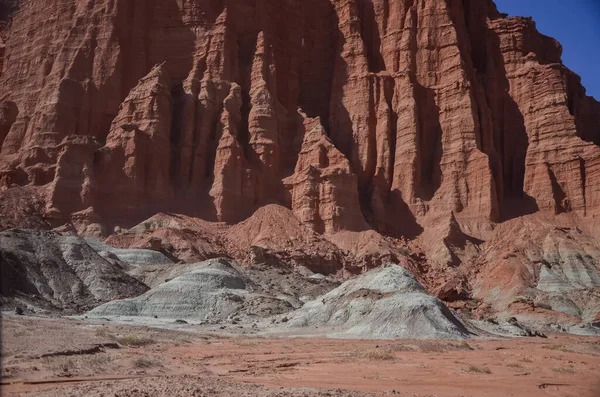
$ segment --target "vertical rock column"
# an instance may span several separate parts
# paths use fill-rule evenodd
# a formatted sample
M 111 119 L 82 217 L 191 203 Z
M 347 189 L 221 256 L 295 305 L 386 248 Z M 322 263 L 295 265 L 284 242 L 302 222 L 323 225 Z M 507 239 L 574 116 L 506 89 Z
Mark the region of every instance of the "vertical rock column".
M 574 100 L 571 93 L 578 91 L 569 71 L 562 65 L 560 57 L 562 49 L 556 41 L 539 33 L 535 28 L 534 22 L 526 18 L 503 18 L 489 21 L 489 29 L 497 35 L 510 87 L 509 92 L 521 115 L 529 144 L 525 163 L 524 192 L 534 199 L 539 209 L 557 212 L 575 211 L 585 216 L 589 208 L 598 208 L 599 195 L 595 188 L 599 184 L 600 172 L 600 149 L 595 144 L 586 142 L 581 137 L 589 136 L 578 122 L 579 108 L 585 111 L 584 102 Z
M 279 137 L 279 129 L 276 111 L 278 105 L 272 93 L 276 93 L 275 80 L 275 68 L 270 46 L 264 33 L 260 32 L 257 37 L 256 46 L 251 68 L 251 81 L 249 93 L 248 132 L 248 160 L 257 170 L 259 177 L 257 181 L 257 201 L 263 200 L 270 196 L 277 196 L 278 185 L 280 184 L 280 171 L 281 157 Z
M 348 160 L 333 144 L 326 134 L 319 119 L 304 118 L 304 138 L 294 175 L 290 177 L 292 210 L 299 220 L 317 232 L 331 234 L 342 230 L 361 231 L 369 228 L 360 210 L 357 177 L 352 173 Z
M 487 155 L 480 150 L 480 126 L 472 79 L 461 50 L 457 28 L 448 3 L 422 0 L 411 2 L 397 2 L 349 0 L 335 4 L 342 39 L 336 64 L 331 104 L 331 137 L 338 148 L 349 158 L 352 169 L 358 176 L 362 207 L 373 212 L 378 223 L 390 220 L 389 213 L 398 213 L 406 204 L 416 217 L 425 216 L 431 207 L 440 212 L 452 211 L 471 217 L 496 218 L 498 211 L 494 180 Z M 402 223 L 403 215 L 391 223 Z
M 102 213 L 117 213 L 121 216 L 132 216 L 150 211 L 174 196 L 170 178 L 170 160 L 171 156 L 170 137 L 172 113 L 171 90 L 171 81 L 164 63 L 155 67 L 130 93 L 120 108 L 118 116 L 114 120 L 105 146 L 99 152 L 96 173 L 101 199 L 98 204 Z

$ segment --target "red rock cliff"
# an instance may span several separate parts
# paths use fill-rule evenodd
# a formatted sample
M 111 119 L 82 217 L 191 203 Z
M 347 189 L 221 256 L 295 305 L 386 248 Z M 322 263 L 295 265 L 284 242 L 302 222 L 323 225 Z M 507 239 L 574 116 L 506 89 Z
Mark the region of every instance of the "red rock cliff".
M 55 224 L 73 221 L 83 230 L 91 224 L 99 225 L 102 233 L 110 233 L 114 226 L 130 226 L 160 211 L 171 211 L 231 223 L 245 219 L 264 203 L 277 202 L 288 206 L 301 221 L 319 233 L 376 229 L 387 234 L 415 237 L 441 216 L 459 225 L 467 234 L 484 239 L 496 222 L 531 212 L 569 213 L 588 219 L 600 213 L 600 104 L 586 95 L 578 77 L 561 64 L 561 45 L 537 32 L 533 20 L 502 16 L 490 0 L 252 0 L 23 0 L 4 34 L 5 46 L 0 84 L 0 185 L 5 198 L 22 187 L 34 188 L 46 205 L 41 214 Z

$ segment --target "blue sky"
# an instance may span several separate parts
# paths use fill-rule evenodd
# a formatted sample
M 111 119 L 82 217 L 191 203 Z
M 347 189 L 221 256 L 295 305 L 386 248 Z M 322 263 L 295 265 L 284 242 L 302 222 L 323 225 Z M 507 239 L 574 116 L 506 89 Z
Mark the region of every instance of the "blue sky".
M 558 40 L 563 45 L 563 63 L 569 68 L 581 76 L 583 85 L 587 90 L 587 95 L 591 95 L 600 101 L 600 0 L 495 0 L 498 10 L 514 16 L 532 16 L 539 31 Z

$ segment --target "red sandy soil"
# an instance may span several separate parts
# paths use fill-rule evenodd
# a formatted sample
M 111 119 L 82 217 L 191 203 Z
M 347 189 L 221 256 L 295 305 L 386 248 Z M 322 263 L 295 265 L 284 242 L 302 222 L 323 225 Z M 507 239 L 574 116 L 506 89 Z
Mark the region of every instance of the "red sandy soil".
M 197 330 L 185 332 L 60 319 L 40 319 L 20 317 L 5 317 L 2 324 L 2 396 L 223 396 L 348 396 L 381 395 L 457 397 L 554 396 L 600 397 L 600 339 L 560 334 L 550 335 L 548 339 L 534 338 L 479 340 L 464 342 L 436 341 L 376 341 L 311 338 L 230 338 Z M 103 343 L 120 343 L 120 348 L 105 347 L 93 354 L 82 351 Z M 66 354 L 70 356 L 40 357 L 45 354 Z

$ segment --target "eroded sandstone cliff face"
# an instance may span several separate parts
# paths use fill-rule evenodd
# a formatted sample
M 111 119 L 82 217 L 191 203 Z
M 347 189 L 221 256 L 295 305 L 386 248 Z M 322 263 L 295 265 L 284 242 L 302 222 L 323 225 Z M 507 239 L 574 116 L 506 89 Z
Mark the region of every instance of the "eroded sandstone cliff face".
M 299 221 L 314 232 L 331 236 L 351 232 L 355 237 L 374 230 L 385 236 L 413 239 L 431 262 L 454 267 L 476 260 L 484 242 L 495 238 L 495 225 L 528 214 L 566 214 L 597 239 L 600 230 L 594 226 L 600 214 L 600 104 L 586 95 L 578 77 L 561 63 L 561 45 L 538 32 L 532 19 L 501 15 L 491 0 L 51 0 L 22 2 L 1 32 L 0 70 L 0 209 L 12 212 L 1 225 L 45 224 L 50 227 L 72 222 L 81 233 L 107 236 L 122 227 L 129 228 L 159 212 L 171 212 L 235 225 L 266 204 L 278 203 L 290 209 Z M 24 190 L 42 207 L 18 199 Z
M 266 202 L 284 203 L 318 233 L 375 228 L 388 234 L 418 236 L 429 213 L 452 213 L 469 233 L 482 238 L 489 228 L 481 220 L 496 221 L 539 210 L 592 214 L 599 208 L 600 148 L 600 105 L 586 94 L 577 77 L 560 63 L 561 45 L 537 32 L 531 19 L 503 17 L 491 1 L 363 0 L 331 1 L 186 1 L 55 0 L 22 2 L 6 33 L 6 64 L 3 68 L 0 172 L 3 189 L 29 185 L 45 187 L 48 215 L 59 222 L 71 220 L 80 210 L 100 220 L 106 234 L 115 225 L 130 225 L 163 209 L 234 223 L 244 219 Z
M 395 234 L 416 234 L 421 227 L 415 222 L 432 212 L 453 212 L 469 229 L 469 219 L 497 221 L 525 210 L 574 211 L 584 216 L 598 209 L 600 115 L 598 103 L 586 96 L 578 78 L 560 63 L 561 45 L 537 32 L 531 19 L 502 17 L 490 1 L 360 0 L 336 1 L 182 1 L 57 0 L 23 2 L 7 35 L 6 59 L 2 80 L 2 185 L 6 188 L 25 185 L 48 186 L 48 212 L 55 218 L 68 220 L 73 213 L 88 209 L 109 225 L 132 223 L 160 209 L 172 209 L 222 221 L 237 222 L 251 214 L 254 208 L 272 200 L 285 203 L 317 232 L 368 228 L 361 213 L 378 229 Z M 329 142 L 307 153 L 319 138 Z M 307 156 L 320 157 L 316 169 Z

